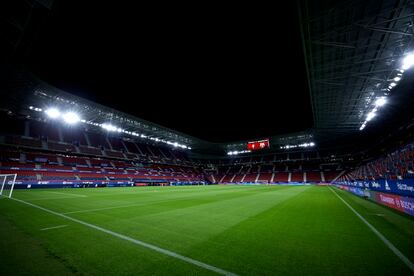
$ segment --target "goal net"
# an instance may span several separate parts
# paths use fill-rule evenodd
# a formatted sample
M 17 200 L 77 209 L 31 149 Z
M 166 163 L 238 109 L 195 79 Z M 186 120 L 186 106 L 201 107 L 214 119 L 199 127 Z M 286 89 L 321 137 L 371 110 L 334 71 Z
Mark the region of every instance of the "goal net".
M 12 196 L 13 191 L 17 174 L 0 174 L 0 197 L 2 196 L 11 198 Z

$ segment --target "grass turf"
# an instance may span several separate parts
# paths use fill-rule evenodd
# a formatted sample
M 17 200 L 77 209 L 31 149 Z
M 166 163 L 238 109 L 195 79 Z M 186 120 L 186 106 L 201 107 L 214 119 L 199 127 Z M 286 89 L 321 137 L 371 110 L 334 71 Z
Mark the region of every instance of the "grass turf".
M 413 275 L 404 263 L 342 202 L 334 194 L 328 187 L 310 186 L 229 186 L 164 187 L 31 190 L 15 190 L 14 197 L 66 215 L 157 246 L 240 275 L 302 274 L 311 275 Z M 1 259 L 0 274 L 5 275 L 13 274 L 42 275 L 46 272 L 55 274 L 120 275 L 154 274 L 191 275 L 215 274 L 210 271 L 71 221 L 18 202 L 3 198 L 0 202 L 0 255 Z M 414 262 L 414 219 L 408 216 L 336 189 L 335 191 L 395 245 L 406 256 Z M 66 227 L 47 230 L 42 229 L 66 224 Z

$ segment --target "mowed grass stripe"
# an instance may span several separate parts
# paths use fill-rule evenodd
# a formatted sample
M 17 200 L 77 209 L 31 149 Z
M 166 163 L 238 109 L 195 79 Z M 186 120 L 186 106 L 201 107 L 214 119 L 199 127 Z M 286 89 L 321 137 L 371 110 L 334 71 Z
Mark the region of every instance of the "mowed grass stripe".
M 75 194 L 66 192 L 64 193 L 60 192 L 56 192 L 48 191 L 48 193 L 51 193 L 61 195 L 65 195 L 65 196 L 67 195 L 77 197 L 88 197 L 85 195 L 79 194 Z
M 310 187 L 301 187 L 277 187 L 269 188 L 259 187 L 253 190 L 246 196 L 241 197 L 235 193 L 233 197 L 220 198 L 212 196 L 202 199 L 189 200 L 177 202 L 162 202 L 145 206 L 99 211 L 95 213 L 76 213 L 72 216 L 127 235 L 183 254 L 196 243 L 201 243 L 210 238 L 259 213 L 295 196 Z
M 154 187 L 149 186 L 147 187 L 128 187 L 106 188 L 85 188 L 75 189 L 71 188 L 49 189 L 29 189 L 15 190 L 14 192 L 18 193 L 18 198 L 26 201 L 33 200 L 40 200 L 44 198 L 48 200 L 53 199 L 58 199 L 63 198 L 58 196 L 54 197 L 50 197 L 50 192 L 63 194 L 70 193 L 74 195 L 84 195 L 87 197 L 100 198 L 104 199 L 107 197 L 126 197 L 124 198 L 140 196 L 152 196 L 156 194 L 156 196 L 168 196 L 178 191 L 181 195 L 189 195 L 203 191 L 206 193 L 213 193 L 240 190 L 253 189 L 256 187 L 246 187 L 233 185 L 207 186 L 176 186 Z M 60 192 L 56 192 L 57 189 Z M 16 197 L 15 193 L 13 197 Z
M 325 187 L 313 187 L 256 215 L 247 219 L 202 243 L 196 245 L 189 251 L 190 255 L 208 262 L 214 259 L 217 266 L 224 265 L 231 270 L 240 274 L 253 275 L 301 275 L 369 275 L 373 274 L 390 275 L 410 275 L 410 272 L 398 258 L 376 237 Z
M 168 256 L 107 234 L 32 207 L 12 200 L 0 200 L 0 226 L 4 233 L 13 233 L 13 239 L 0 239 L 1 251 L 0 256 L 4 256 L 0 271 L 10 271 L 4 275 L 46 275 L 42 273 L 37 273 L 38 268 L 33 270 L 22 263 L 32 263 L 36 268 L 42 266 L 46 272 L 50 263 L 56 260 L 71 270 L 72 274 L 83 275 L 193 275 L 216 275 L 216 273 L 183 261 Z M 53 231 L 39 231 L 39 229 L 52 225 L 60 225 L 65 223 L 71 227 Z M 32 248 L 36 243 L 38 248 L 37 252 L 43 250 L 46 258 L 42 258 L 40 254 L 26 254 L 27 248 Z M 7 220 L 26 237 L 16 236 L 16 231 L 4 224 Z M 54 273 L 54 275 L 61 275 L 61 273 Z M 31 257 L 22 257 L 27 255 Z
M 336 189 L 336 192 L 345 200 L 369 222 L 378 229 L 380 230 L 383 235 L 395 245 L 412 261 L 414 261 L 414 217 L 407 214 L 404 214 L 398 211 L 388 207 L 360 197 L 349 192 Z M 381 216 L 373 215 L 374 214 L 382 214 Z
M 357 217 L 363 221 L 374 234 L 378 236 L 379 239 L 383 241 L 386 246 L 399 258 L 400 258 L 403 263 L 406 264 L 409 269 L 413 272 L 414 272 L 414 264 L 393 244 L 381 233 L 373 226 L 361 215 L 349 204 L 341 197 L 331 188 L 329 189 L 349 208 Z
M 239 191 L 235 190 L 222 190 L 220 193 L 214 192 L 214 194 L 209 193 L 205 193 L 196 195 L 186 196 L 182 196 L 175 198 L 170 198 L 171 196 L 166 199 L 162 199 L 158 197 L 154 199 L 145 201 L 138 204 L 133 204 L 114 206 L 92 209 L 84 209 L 73 211 L 66 212 L 62 214 L 84 213 L 104 211 L 109 210 L 123 208 L 136 207 L 145 206 L 147 210 L 148 208 L 154 205 L 166 204 L 171 205 L 175 205 L 181 203 L 179 202 L 192 203 L 197 205 L 208 204 L 212 202 L 217 202 L 225 200 L 232 200 L 238 197 L 251 196 L 257 193 L 257 191 L 253 194 L 252 191 L 240 190 Z M 266 193 L 270 191 L 269 189 L 263 190 L 258 193 Z M 280 189 L 288 189 L 290 186 L 284 186 Z M 180 191 L 173 191 L 176 192 L 180 193 Z
M 85 194 L 88 198 L 74 197 L 70 199 L 35 201 L 40 206 L 58 212 L 71 211 L 125 205 L 138 202 L 143 205 L 79 213 L 74 213 L 71 217 L 182 255 L 239 274 L 255 275 L 272 274 L 296 275 L 300 274 L 345 275 L 369 275 L 373 274 L 412 275 L 411 271 L 327 188 L 311 186 L 231 186 L 186 187 L 166 187 L 95 189 L 68 189 L 68 193 Z M 69 254 L 75 254 L 79 265 L 86 274 L 94 274 L 93 257 L 94 252 L 82 249 L 81 244 L 92 243 L 98 237 L 103 248 L 118 246 L 118 255 L 129 254 L 132 259 L 137 252 L 145 252 L 145 256 L 137 256 L 137 260 L 150 256 L 172 262 L 171 271 L 208 273 L 197 266 L 177 262 L 171 258 L 127 242 L 117 242 L 115 237 L 104 238 L 108 234 L 74 223 L 68 228 L 40 236 L 54 245 L 72 247 Z M 369 213 L 382 213 L 386 216 L 370 216 L 369 221 L 387 237 L 392 228 L 394 237 L 405 236 L 400 242 L 389 239 L 400 249 L 402 241 L 407 243 L 406 250 L 410 250 L 414 236 L 407 219 L 378 205 L 363 201 L 370 206 Z M 64 218 L 32 211 L 27 213 L 35 213 L 35 218 L 23 217 L 26 213 L 21 209 L 8 207 L 8 213 L 18 212 L 14 218 L 21 227 L 31 227 L 36 230 L 51 225 L 65 224 Z M 132 267 L 137 271 L 153 273 L 153 265 L 137 264 L 130 266 L 120 258 L 111 264 L 111 271 L 122 271 L 126 274 L 133 274 Z M 48 194 L 35 190 L 16 193 L 19 199 L 44 197 Z M 75 237 L 79 245 L 70 243 L 72 230 L 80 233 Z M 355 209 L 362 214 L 359 206 L 346 198 Z M 48 216 L 62 221 L 43 221 Z M 382 221 L 397 223 L 389 225 L 378 223 Z M 185 266 L 180 270 L 174 270 L 174 266 Z M 388 232 L 382 232 L 387 227 Z
M 83 225 L 88 227 L 110 235 L 130 242 L 166 255 L 183 261 L 211 271 L 215 272 L 219 274 L 232 276 L 236 274 L 216 267 L 199 261 L 176 253 L 147 243 L 141 241 L 112 231 L 89 223 L 61 214 L 29 202 L 24 201 L 19 199 L 11 198 L 11 199 L 30 206 L 36 208 L 54 215 L 59 216 L 66 219 Z
M 249 187 L 243 188 L 245 187 L 234 187 L 223 189 L 225 191 L 230 189 L 235 191 L 231 193 L 231 197 L 237 197 L 252 196 L 256 194 L 261 194 L 266 193 L 267 190 L 272 190 L 274 191 L 278 189 L 283 190 L 292 188 L 285 186 L 283 187 L 261 187 L 261 189 L 253 188 Z M 204 193 L 204 191 L 198 191 L 198 196 L 205 197 L 207 194 L 216 200 L 220 200 L 224 199 L 216 196 L 220 194 L 222 187 L 218 187 L 218 192 L 210 193 Z M 57 203 L 64 205 L 68 203 L 67 199 L 65 202 L 61 201 L 54 201 L 49 204 L 53 205 Z M 196 197 L 189 200 L 193 202 L 204 201 L 198 199 Z M 76 199 L 72 200 L 77 202 L 76 204 L 86 202 L 82 199 L 80 200 Z M 46 201 L 41 203 L 44 205 L 50 203 Z M 124 227 L 131 223 L 126 222 L 127 225 L 123 224 L 123 228 Z M 88 198 L 89 200 L 93 200 L 93 198 Z M 179 193 L 181 189 L 176 192 Z M 151 189 L 157 189 L 156 187 Z M 200 192 L 202 193 L 200 196 Z M 227 196 L 224 197 L 227 198 Z
M 96 197 L 90 194 L 91 190 L 101 190 L 99 189 L 85 189 L 84 193 L 89 196 L 86 198 L 67 198 L 63 197 L 50 200 L 47 196 L 43 202 L 42 196 L 45 191 L 40 191 L 36 190 L 30 191 L 18 191 L 15 197 L 27 201 L 36 201 L 36 204 L 63 213 L 112 207 L 117 208 L 119 206 L 156 204 L 176 201 L 181 202 L 192 201 L 201 204 L 207 200 L 218 200 L 222 198 L 228 198 L 249 196 L 255 193 L 263 193 L 269 190 L 280 189 L 287 189 L 291 188 L 290 186 L 274 187 L 261 187 L 260 189 L 249 187 L 244 188 L 235 186 L 229 187 L 213 187 L 209 189 L 201 186 L 201 190 L 197 190 L 198 187 L 192 187 L 192 189 L 183 189 L 179 187 L 170 189 L 164 189 L 167 187 L 148 187 L 149 189 L 142 187 L 128 189 L 132 194 L 118 193 L 111 188 L 115 192 L 113 196 L 106 195 L 103 197 L 100 196 Z M 30 197 L 26 195 L 32 191 L 33 193 Z M 146 190 L 141 190 L 143 188 Z

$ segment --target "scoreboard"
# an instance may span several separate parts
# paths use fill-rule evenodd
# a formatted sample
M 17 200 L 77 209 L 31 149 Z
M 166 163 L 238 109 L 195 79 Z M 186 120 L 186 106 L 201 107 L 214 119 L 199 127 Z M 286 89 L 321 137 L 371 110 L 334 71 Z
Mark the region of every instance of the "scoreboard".
M 266 148 L 270 148 L 269 139 L 263 139 L 265 140 L 254 141 L 248 142 L 247 147 L 247 149 L 252 151 L 257 150 L 265 149 Z

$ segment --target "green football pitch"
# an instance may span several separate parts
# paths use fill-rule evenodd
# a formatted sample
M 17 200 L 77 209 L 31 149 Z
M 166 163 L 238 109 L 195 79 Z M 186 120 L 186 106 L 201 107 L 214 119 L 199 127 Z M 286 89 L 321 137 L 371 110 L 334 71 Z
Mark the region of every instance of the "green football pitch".
M 414 261 L 414 218 L 332 187 L 320 186 L 253 186 L 216 185 L 211 186 L 69 189 L 15 190 L 14 199 L 0 198 L 0 275 L 65 275 L 69 274 L 90 275 L 141 275 L 145 274 L 192 275 L 216 274 L 265 275 L 414 275 L 408 265 Z M 375 234 L 375 230 L 385 237 L 386 241 Z M 392 250 L 393 245 L 400 255 Z M 351 208 L 361 215 L 362 220 Z

